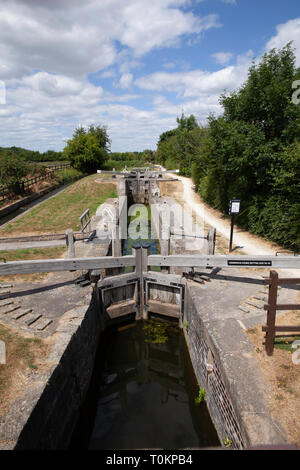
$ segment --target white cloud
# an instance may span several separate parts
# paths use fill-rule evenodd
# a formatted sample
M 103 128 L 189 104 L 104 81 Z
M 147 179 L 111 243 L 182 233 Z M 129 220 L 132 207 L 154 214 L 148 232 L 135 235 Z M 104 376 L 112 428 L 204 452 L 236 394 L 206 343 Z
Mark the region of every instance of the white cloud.
M 212 56 L 218 64 L 224 65 L 225 64 L 229 62 L 233 56 L 234 55 L 230 52 L 219 52 L 212 54 Z
M 4 118 L 1 124 L 1 145 L 21 145 L 43 150 L 63 147 L 62 139 L 72 135 L 73 128 L 82 123 L 88 124 L 94 122 L 106 124 L 111 128 L 111 139 L 125 139 L 123 151 L 127 140 L 132 149 L 133 142 L 138 142 L 143 148 L 142 140 L 148 146 L 155 144 L 153 135 L 158 134 L 175 119 L 162 117 L 157 110 L 149 111 L 139 110 L 128 104 L 141 96 L 126 92 L 134 84 L 133 69 L 144 66 L 141 57 L 154 49 L 179 45 L 182 38 L 196 36 L 208 29 L 218 26 L 217 15 L 199 16 L 192 12 L 190 0 L 132 0 L 42 0 L 3 0 L 0 4 L 0 43 L 1 53 L 0 78 L 6 89 L 6 105 L 1 107 L 0 117 Z M 112 78 L 124 92 L 118 95 L 104 90 L 99 86 L 92 85 L 87 79 L 89 73 L 98 78 Z
M 220 0 L 224 3 L 228 3 L 229 4 L 236 5 L 237 4 L 236 0 Z
M 1 51 L 0 80 L 5 84 L 6 104 L 0 106 L 1 132 L 0 145 L 17 145 L 44 150 L 51 148 L 62 149 L 66 136 L 71 137 L 74 128 L 79 124 L 86 125 L 97 123 L 106 124 L 115 150 L 139 150 L 147 147 L 154 148 L 160 133 L 176 126 L 176 117 L 182 113 L 195 115 L 199 122 L 204 122 L 211 111 L 220 115 L 219 95 L 225 90 L 229 92 L 238 88 L 246 80 L 252 56 L 250 51 L 234 60 L 231 52 L 219 51 L 212 55 L 220 66 L 216 71 L 212 72 L 199 68 L 191 70 L 177 59 L 166 54 L 160 71 L 146 74 L 135 80 L 135 72 L 138 67 L 140 72 L 148 66 L 143 56 L 152 51 L 169 46 L 179 46 L 182 40 L 196 42 L 207 29 L 220 26 L 218 17 L 214 14 L 202 18 L 193 13 L 191 0 L 85 0 L 3 0 L 0 4 L 0 43 Z M 268 41 L 266 48 L 280 48 L 293 39 L 299 66 L 300 62 L 300 17 L 277 27 L 276 35 Z M 93 85 L 87 78 L 93 72 L 97 78 L 111 78 L 119 93 L 108 92 L 100 86 Z M 176 99 L 166 98 L 164 92 L 170 92 L 176 94 Z M 143 94 L 147 95 L 147 110 L 142 103 Z M 138 105 L 134 106 L 134 100 L 139 100 Z
M 289 21 L 283 24 L 276 26 L 277 34 L 271 38 L 268 42 L 266 46 L 267 52 L 273 48 L 279 49 L 285 46 L 288 42 L 293 41 L 292 45 L 295 49 L 296 61 L 296 65 L 300 67 L 300 17 Z
M 124 73 L 121 77 L 119 83 L 120 87 L 124 89 L 130 89 L 132 85 L 133 77 L 134 76 L 130 73 Z
M 237 61 L 235 65 L 225 67 L 215 72 L 209 72 L 201 70 L 195 70 L 184 72 L 157 72 L 136 80 L 135 84 L 142 89 L 160 92 L 164 91 L 176 93 L 178 97 L 195 97 L 210 93 L 222 93 L 225 89 L 229 91 L 237 88 L 246 80 L 248 69 L 251 63 L 251 50 L 243 56 L 238 56 Z
M 42 1 L 32 0 L 3 0 L 0 6 L 0 33 L 1 59 L 0 74 L 1 78 L 16 78 L 36 70 L 72 75 L 82 75 L 103 70 L 116 62 L 118 54 L 117 44 L 129 49 L 136 57 L 141 56 L 155 48 L 178 44 L 183 35 L 197 34 L 216 25 L 215 14 L 202 18 L 180 8 L 188 4 L 188 0 L 126 0 L 87 0 L 83 2 L 67 0 Z M 123 73 L 128 72 L 123 66 Z

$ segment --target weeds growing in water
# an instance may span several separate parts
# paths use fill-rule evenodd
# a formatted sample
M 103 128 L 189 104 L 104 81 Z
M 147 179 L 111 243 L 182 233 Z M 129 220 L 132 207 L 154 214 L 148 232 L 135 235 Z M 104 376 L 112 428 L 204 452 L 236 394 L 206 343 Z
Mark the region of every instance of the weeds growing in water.
M 198 394 L 198 395 L 195 399 L 195 404 L 198 405 L 206 400 L 206 390 L 204 388 L 200 388 Z
M 166 343 L 168 341 L 170 334 L 178 332 L 178 329 L 169 323 L 165 322 L 158 321 L 153 319 L 150 319 L 144 324 L 143 329 L 145 336 L 145 342 L 151 343 L 162 344 Z
M 229 446 L 230 448 L 232 444 L 230 439 L 227 437 L 223 439 L 223 445 L 228 448 Z

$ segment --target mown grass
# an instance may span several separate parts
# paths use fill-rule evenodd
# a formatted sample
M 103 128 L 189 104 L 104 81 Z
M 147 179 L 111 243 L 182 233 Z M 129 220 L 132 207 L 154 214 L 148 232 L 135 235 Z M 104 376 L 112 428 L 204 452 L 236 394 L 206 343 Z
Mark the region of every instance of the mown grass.
M 71 167 L 72 168 L 66 168 L 59 170 L 54 171 L 54 180 L 58 185 L 62 185 L 73 182 L 84 176 L 83 173 Z
M 0 407 L 0 415 L 4 412 L 7 405 L 22 389 L 26 381 L 24 374 L 28 371 L 38 369 L 41 361 L 46 354 L 48 349 L 41 339 L 30 337 L 26 337 L 22 336 L 14 330 L 5 326 L 0 323 L 0 340 L 5 343 L 6 353 L 6 364 L 0 364 L 0 394 L 1 398 Z
M 31 248 L 12 250 L 0 250 L 0 258 L 4 258 L 7 261 L 16 261 L 36 259 L 53 258 L 57 258 L 61 256 L 66 250 L 66 246 L 53 246 L 55 247 Z
M 297 340 L 299 341 L 300 340 L 300 336 L 294 336 L 293 338 L 281 337 L 275 338 L 274 343 L 274 348 L 281 349 L 292 353 L 296 350 L 295 349 L 293 346 L 293 342 Z
M 42 203 L 20 218 L 0 229 L 0 236 L 11 236 L 23 234 L 56 233 L 61 233 L 70 228 L 76 231 L 80 230 L 80 224 L 79 217 L 88 207 L 92 216 L 96 211 L 97 207 L 104 202 L 108 198 L 113 198 L 117 197 L 117 186 L 113 183 L 98 183 L 94 180 L 99 179 L 98 175 L 91 175 L 77 181 L 56 196 Z
M 22 261 L 38 259 L 56 259 L 61 257 L 66 251 L 66 246 L 53 246 L 55 247 L 32 248 L 13 250 L 0 250 L 0 258 L 3 258 L 7 261 Z M 36 273 L 32 274 L 27 274 L 7 275 L 0 279 L 0 283 L 3 282 L 29 282 L 40 281 L 46 278 L 49 273 Z

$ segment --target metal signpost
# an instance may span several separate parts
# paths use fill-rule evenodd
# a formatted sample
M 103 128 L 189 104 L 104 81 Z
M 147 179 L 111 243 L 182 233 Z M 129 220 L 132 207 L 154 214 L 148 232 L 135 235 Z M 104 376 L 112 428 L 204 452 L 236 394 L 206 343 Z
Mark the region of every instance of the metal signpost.
M 237 199 L 234 199 L 230 201 L 229 215 L 231 215 L 231 226 L 230 237 L 229 252 L 232 252 L 233 232 L 234 222 L 234 216 L 235 214 L 239 214 L 240 210 L 240 203 L 241 201 Z

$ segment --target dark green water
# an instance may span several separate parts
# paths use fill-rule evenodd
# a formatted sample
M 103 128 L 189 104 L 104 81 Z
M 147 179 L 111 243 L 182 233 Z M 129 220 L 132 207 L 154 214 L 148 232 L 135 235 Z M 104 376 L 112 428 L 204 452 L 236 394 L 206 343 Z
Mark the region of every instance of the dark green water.
M 94 450 L 103 449 L 176 449 L 219 446 L 219 441 L 205 404 L 196 405 L 195 400 L 199 390 L 193 371 L 182 332 L 171 323 L 150 320 L 136 322 L 107 332 L 100 348 L 91 388 L 73 439 L 72 447 Z

